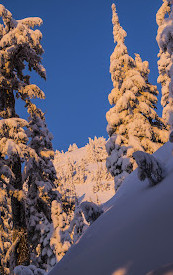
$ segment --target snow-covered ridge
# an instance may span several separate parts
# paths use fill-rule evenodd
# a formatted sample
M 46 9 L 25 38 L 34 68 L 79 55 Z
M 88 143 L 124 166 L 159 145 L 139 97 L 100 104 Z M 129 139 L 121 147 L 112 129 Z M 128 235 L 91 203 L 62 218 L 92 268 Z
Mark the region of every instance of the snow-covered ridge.
M 59 275 L 97 275 L 116 275 L 120 274 L 125 275 L 140 275 L 172 274 L 173 270 L 172 268 L 173 242 L 172 234 L 173 230 L 173 221 L 172 217 L 173 201 L 173 167 L 172 144 L 168 142 L 153 155 L 165 164 L 167 172 L 164 180 L 154 187 L 149 187 L 148 181 L 140 182 L 137 177 L 137 170 L 130 174 L 123 183 L 116 194 L 105 206 L 105 213 L 98 218 L 87 230 L 80 240 L 55 267 L 48 275 L 58 274 Z

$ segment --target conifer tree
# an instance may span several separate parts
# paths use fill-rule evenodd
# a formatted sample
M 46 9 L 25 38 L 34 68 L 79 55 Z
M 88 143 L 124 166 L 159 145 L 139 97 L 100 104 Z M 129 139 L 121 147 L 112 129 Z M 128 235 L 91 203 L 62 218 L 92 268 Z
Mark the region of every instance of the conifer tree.
M 101 137 L 97 138 L 95 135 L 94 139 L 89 138 L 89 142 L 86 146 L 87 156 L 87 160 L 90 162 L 96 162 L 105 161 L 107 156 L 107 153 L 105 147 L 106 142 L 105 138 Z
M 157 87 L 149 83 L 148 78 L 149 70 L 147 61 L 142 62 L 141 58 L 138 53 L 135 55 L 135 59 L 129 56 L 125 42 L 126 33 L 120 25 L 115 5 L 113 3 L 112 8 L 112 17 L 114 41 L 117 44 L 110 59 L 110 71 L 113 84 L 114 87 L 108 97 L 110 104 L 114 106 L 107 112 L 106 116 L 108 123 L 107 131 L 110 137 L 106 145 L 109 157 L 107 159 L 107 165 L 108 169 L 115 178 L 116 189 L 120 185 L 123 179 L 133 170 L 136 165 L 132 157 L 132 153 L 137 150 L 145 151 L 152 154 L 155 151 L 164 143 L 168 140 L 168 135 L 166 127 L 155 111 L 157 102 L 157 96 L 158 94 Z
M 162 5 L 158 11 L 156 16 L 156 20 L 158 25 L 158 30 L 156 39 L 158 43 L 160 50 L 159 54 L 158 55 L 159 59 L 158 64 L 159 75 L 158 79 L 158 83 L 161 83 L 162 87 L 162 96 L 161 103 L 163 107 L 163 112 L 162 116 L 166 123 L 173 129 L 173 67 L 172 54 L 173 52 L 172 47 L 173 43 L 172 34 L 173 26 L 172 28 L 173 23 L 172 2 L 171 0 L 163 0 L 163 4 Z
M 154 156 L 142 151 L 136 151 L 138 152 L 134 152 L 133 156 L 135 159 L 138 165 L 138 169 L 137 171 L 138 177 L 140 181 L 144 181 L 147 178 L 151 187 L 162 181 L 165 176 L 165 171 L 164 167 L 161 162 L 154 157 Z
M 78 149 L 77 145 L 74 143 L 71 145 L 70 143 L 68 150 L 68 152 L 72 152 L 76 150 L 77 149 Z
M 54 167 L 52 161 L 54 154 L 51 141 L 52 136 L 48 130 L 46 125 L 44 116 L 41 110 L 37 109 L 37 112 L 32 112 L 29 118 L 29 122 L 28 137 L 30 138 L 30 142 L 29 146 L 36 152 L 39 158 L 39 160 L 36 164 L 35 159 L 31 158 L 26 162 L 23 177 L 24 181 L 27 181 L 28 186 L 28 190 L 26 198 L 27 212 L 26 210 L 27 224 L 30 234 L 29 238 L 31 259 L 32 263 L 46 270 L 54 266 L 56 262 L 56 258 L 53 247 L 50 246 L 50 242 L 52 234 L 53 226 L 51 216 L 52 202 L 55 200 L 60 200 L 60 195 L 55 189 L 56 172 Z
M 1 69 L 0 78 L 0 106 L 0 115 L 1 119 L 0 124 L 0 148 L 1 160 L 5 165 L 1 165 L 1 181 L 4 177 L 8 189 L 10 190 L 9 194 L 11 202 L 13 227 L 12 240 L 11 246 L 7 252 L 7 254 L 11 253 L 10 258 L 11 258 L 10 269 L 11 274 L 15 265 L 24 264 L 29 264 L 30 258 L 29 253 L 27 227 L 26 222 L 22 175 L 22 163 L 29 157 L 36 157 L 36 153 L 27 145 L 28 139 L 24 128 L 29 126 L 26 120 L 18 118 L 16 111 L 15 102 L 16 98 L 20 98 L 26 102 L 29 106 L 31 103 L 30 98 L 35 97 L 41 97 L 42 93 L 40 89 L 35 85 L 30 85 L 29 76 L 22 73 L 25 68 L 25 62 L 27 63 L 30 70 L 33 69 L 38 72 L 38 74 L 45 78 L 45 71 L 41 64 L 41 56 L 43 50 L 40 44 L 41 34 L 38 30 L 32 30 L 31 28 L 42 23 L 41 18 L 29 18 L 21 20 L 14 20 L 11 13 L 0 4 L 0 15 L 4 23 L 0 25 L 0 65 Z M 4 166 L 8 166 L 8 170 L 4 171 Z
M 62 257 L 63 257 L 70 247 L 71 245 L 72 244 L 70 235 L 68 230 L 69 228 L 69 219 L 63 208 L 63 204 L 55 200 L 54 200 L 52 204 L 52 217 L 54 229 L 54 233 L 51 239 L 51 244 L 54 249 L 55 249 L 56 253 L 56 257 L 57 261 L 60 261 Z
M 45 99 L 45 96 L 38 86 L 30 83 L 30 76 L 26 73 L 33 70 L 46 80 L 46 73 L 44 68 L 41 63 L 43 49 L 40 43 L 42 36 L 41 32 L 34 28 L 41 25 L 42 21 L 40 18 L 27 18 L 20 20 L 15 20 L 10 12 L 2 5 L 0 5 L 0 12 L 3 22 L 0 26 L 0 130 L 0 185 L 6 186 L 6 199 L 0 199 L 5 217 L 0 223 L 0 227 L 3 228 L 5 220 L 8 220 L 7 210 L 5 213 L 6 201 L 10 201 L 12 226 L 12 235 L 8 246 L 1 246 L 0 251 L 0 261 L 2 258 L 2 254 L 5 253 L 3 263 L 5 268 L 3 274 L 13 274 L 13 270 L 15 266 L 20 266 L 15 269 L 16 274 L 20 274 L 20 270 L 26 269 L 22 266 L 30 265 L 31 269 L 35 265 L 33 273 L 37 272 L 36 269 L 40 267 L 47 270 L 56 263 L 56 253 L 55 249 L 51 244 L 51 237 L 54 230 L 53 218 L 54 212 L 52 207 L 53 201 L 60 203 L 60 194 L 55 190 L 56 173 L 52 163 L 53 155 L 52 143 L 51 142 L 52 137 L 47 128 L 45 121 L 44 115 L 40 109 L 32 102 L 33 98 Z M 24 101 L 26 109 L 30 116 L 28 122 L 24 119 L 19 118 L 16 108 L 15 102 L 18 98 Z M 5 236 L 1 236 L 4 245 L 6 241 Z M 39 271 L 41 275 L 43 271 Z
M 86 180 L 87 175 L 86 174 L 86 160 L 83 158 L 82 157 L 78 171 L 79 184 L 84 184 Z

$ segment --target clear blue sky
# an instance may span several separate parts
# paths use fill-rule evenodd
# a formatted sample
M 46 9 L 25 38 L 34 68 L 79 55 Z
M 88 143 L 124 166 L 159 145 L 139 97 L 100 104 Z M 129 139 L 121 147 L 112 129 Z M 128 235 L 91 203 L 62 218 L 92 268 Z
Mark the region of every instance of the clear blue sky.
M 41 105 L 42 109 L 46 112 L 46 117 L 49 130 L 53 133 L 54 137 L 53 143 L 54 149 L 63 150 L 67 150 L 69 144 L 77 143 L 78 147 L 84 146 L 88 141 L 88 137 L 103 136 L 107 138 L 106 127 L 107 123 L 105 117 L 106 112 L 110 107 L 107 97 L 112 88 L 112 84 L 109 72 L 109 62 L 110 56 L 114 48 L 111 18 L 112 14 L 111 9 L 111 4 L 115 1 L 103 0 L 49 0 L 31 0 L 27 1 L 21 0 L 2 0 L 1 4 L 11 11 L 15 19 L 21 19 L 27 17 L 37 16 L 42 18 L 44 23 L 41 28 L 43 35 L 42 43 L 45 50 L 43 57 L 43 64 L 46 68 L 47 72 L 47 81 L 45 82 L 34 75 L 32 79 L 34 83 L 42 88 L 46 95 L 46 99 Z M 157 30 L 155 19 L 156 12 L 162 4 L 162 0 L 116 0 L 115 2 L 119 16 L 120 22 L 123 27 L 127 32 L 126 44 L 130 55 L 134 57 L 134 53 L 139 53 L 143 60 L 148 60 L 150 65 L 150 79 L 153 84 L 157 84 L 157 59 L 158 47 L 155 39 Z M 159 114 L 161 114 L 161 108 L 159 107 Z

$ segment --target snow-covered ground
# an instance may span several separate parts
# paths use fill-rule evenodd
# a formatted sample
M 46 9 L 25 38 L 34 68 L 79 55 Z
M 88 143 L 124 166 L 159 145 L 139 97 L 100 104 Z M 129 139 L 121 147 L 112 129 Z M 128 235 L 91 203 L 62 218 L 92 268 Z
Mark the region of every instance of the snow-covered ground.
M 92 201 L 96 203 L 97 203 L 97 199 L 101 204 L 103 204 L 109 200 L 115 194 L 114 187 L 114 182 L 112 181 L 106 181 L 105 184 L 111 183 L 110 184 L 110 189 L 106 191 L 99 191 L 96 193 L 93 192 L 93 187 L 95 183 L 94 182 L 90 182 L 85 184 L 76 184 L 75 187 L 77 195 L 79 199 L 79 202 L 86 201 Z M 103 183 L 104 185 L 104 182 Z
M 169 275 L 173 274 L 173 161 L 172 150 L 173 144 L 167 143 L 157 151 L 154 155 L 165 164 L 167 171 L 165 179 L 160 183 L 154 187 L 149 187 L 147 180 L 141 183 L 138 179 L 136 170 L 126 179 L 114 197 L 110 201 L 105 204 L 105 213 L 98 218 L 87 230 L 75 246 L 70 249 L 65 256 L 54 268 L 48 275 L 143 275 L 145 274 L 150 275 Z

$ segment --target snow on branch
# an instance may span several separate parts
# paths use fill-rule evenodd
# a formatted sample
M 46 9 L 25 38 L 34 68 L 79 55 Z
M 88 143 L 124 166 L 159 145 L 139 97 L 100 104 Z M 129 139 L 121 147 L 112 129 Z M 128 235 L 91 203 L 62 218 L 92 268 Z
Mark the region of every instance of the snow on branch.
M 38 268 L 33 265 L 25 266 L 20 265 L 20 266 L 15 267 L 14 271 L 14 275 L 44 275 L 47 273 L 42 269 Z
M 17 22 L 19 22 L 23 24 L 28 26 L 29 27 L 34 28 L 36 26 L 40 26 L 43 22 L 41 18 L 37 17 L 27 17 L 29 18 L 25 18 L 21 20 L 17 20 Z
M 135 159 L 138 166 L 138 177 L 140 181 L 144 181 L 147 177 L 148 179 L 149 183 L 152 187 L 153 186 L 162 181 L 164 177 L 164 169 L 161 164 L 154 156 L 149 154 L 142 151 L 138 151 L 133 153 L 133 158 Z
M 25 97 L 26 95 L 28 99 L 29 97 L 30 99 L 35 98 L 45 99 L 45 95 L 43 91 L 36 85 L 35 84 L 31 84 L 21 88 L 21 91 L 18 92 L 22 93 Z
M 103 211 L 101 207 L 92 202 L 90 202 L 84 201 L 86 202 L 82 202 L 80 206 L 81 210 L 82 210 L 86 220 L 88 222 L 91 224 L 103 213 Z

